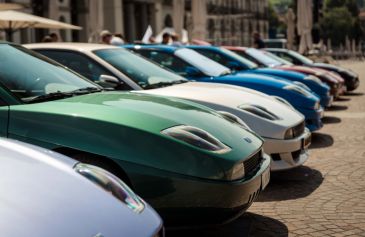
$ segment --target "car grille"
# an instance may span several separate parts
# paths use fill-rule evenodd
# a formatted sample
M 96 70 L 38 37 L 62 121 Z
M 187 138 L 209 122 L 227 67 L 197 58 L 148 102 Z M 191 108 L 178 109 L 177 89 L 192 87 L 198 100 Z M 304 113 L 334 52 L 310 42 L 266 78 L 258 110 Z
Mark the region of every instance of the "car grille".
M 292 128 L 293 132 L 293 138 L 294 138 L 298 137 L 302 135 L 305 129 L 305 123 L 303 120 L 303 122 L 297 125 Z
M 249 175 L 249 174 L 257 169 L 260 164 L 262 160 L 262 151 L 259 151 L 248 159 L 249 160 L 244 161 L 244 167 L 245 175 Z

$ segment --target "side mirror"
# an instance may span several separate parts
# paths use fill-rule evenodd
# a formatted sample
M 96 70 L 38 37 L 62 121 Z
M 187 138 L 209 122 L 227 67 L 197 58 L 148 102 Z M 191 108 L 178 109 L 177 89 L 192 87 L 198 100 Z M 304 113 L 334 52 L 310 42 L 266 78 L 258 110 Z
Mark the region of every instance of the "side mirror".
M 185 68 L 185 72 L 188 77 L 194 77 L 200 75 L 201 73 L 199 70 L 194 67 L 189 66 Z
M 100 75 L 99 80 L 98 79 L 97 83 L 104 87 L 111 87 L 115 88 L 120 86 L 120 85 L 124 84 L 123 82 L 119 80 L 115 77 L 114 76 L 106 75 L 102 74 L 104 75 Z

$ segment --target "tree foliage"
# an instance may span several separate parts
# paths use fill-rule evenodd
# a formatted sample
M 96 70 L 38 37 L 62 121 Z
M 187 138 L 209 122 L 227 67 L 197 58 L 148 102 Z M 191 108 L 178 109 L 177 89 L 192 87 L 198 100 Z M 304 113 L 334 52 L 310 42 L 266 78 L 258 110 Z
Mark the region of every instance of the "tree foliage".
M 325 8 L 323 16 L 320 22 L 320 26 L 322 34 L 326 39 L 331 39 L 334 46 L 337 46 L 345 43 L 346 35 L 351 39 L 360 40 L 363 35 L 363 31 L 361 27 L 359 16 L 359 9 L 356 3 L 356 0 L 325 0 Z

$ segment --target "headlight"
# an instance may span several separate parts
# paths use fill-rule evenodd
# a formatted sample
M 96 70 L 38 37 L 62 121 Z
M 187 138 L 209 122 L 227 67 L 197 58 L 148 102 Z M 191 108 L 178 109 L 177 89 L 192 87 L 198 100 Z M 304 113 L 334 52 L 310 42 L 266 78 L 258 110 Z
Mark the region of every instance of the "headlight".
M 225 153 L 231 150 L 230 148 L 221 142 L 216 138 L 214 136 L 203 130 L 195 127 L 183 125 L 172 127 L 161 131 L 161 133 L 165 135 L 181 141 L 202 149 L 218 153 Z
M 294 133 L 292 128 L 289 129 L 285 132 L 284 139 L 292 139 L 294 137 Z
M 315 76 L 310 75 L 306 77 L 303 79 L 313 81 L 319 84 L 322 84 L 322 82 L 319 78 Z
M 228 121 L 237 125 L 244 128 L 245 129 L 252 131 L 246 123 L 242 121 L 239 117 L 235 115 L 225 111 L 218 111 L 216 112 L 222 116 L 222 117 Z
M 320 103 L 321 102 L 317 101 L 314 106 L 314 107 L 315 110 L 319 110 L 321 107 Z
M 78 163 L 74 168 L 76 172 L 80 174 L 114 196 L 114 197 L 118 199 L 134 212 L 139 213 L 143 211 L 145 206 L 141 200 L 126 184 L 117 177 L 110 173 L 98 167 L 91 165 L 82 163 Z
M 302 95 L 306 97 L 309 97 L 311 95 L 310 92 L 307 91 L 297 86 L 293 85 L 288 85 L 284 87 L 285 90 L 289 90 L 297 93 Z
M 227 177 L 231 180 L 235 180 L 243 178 L 245 175 L 244 163 L 243 162 L 235 164 L 231 171 L 229 177 Z

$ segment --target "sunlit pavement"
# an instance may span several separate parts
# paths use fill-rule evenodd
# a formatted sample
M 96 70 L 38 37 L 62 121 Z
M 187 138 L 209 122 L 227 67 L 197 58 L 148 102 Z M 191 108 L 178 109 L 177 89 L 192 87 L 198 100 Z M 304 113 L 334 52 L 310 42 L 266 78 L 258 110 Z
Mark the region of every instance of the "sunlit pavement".
M 311 156 L 307 163 L 302 167 L 289 171 L 273 174 L 270 184 L 253 206 L 250 207 L 249 211 L 237 220 L 225 226 L 203 229 L 167 231 L 167 236 L 260 236 L 365 236 L 365 94 L 365 61 L 343 62 L 342 65 L 352 69 L 360 74 L 360 87 L 354 92 L 344 96 L 334 103 L 333 107 L 327 111 L 323 120 L 325 124 L 324 128 L 313 135 L 311 149 Z

